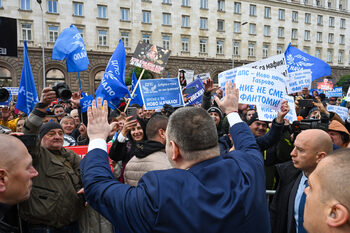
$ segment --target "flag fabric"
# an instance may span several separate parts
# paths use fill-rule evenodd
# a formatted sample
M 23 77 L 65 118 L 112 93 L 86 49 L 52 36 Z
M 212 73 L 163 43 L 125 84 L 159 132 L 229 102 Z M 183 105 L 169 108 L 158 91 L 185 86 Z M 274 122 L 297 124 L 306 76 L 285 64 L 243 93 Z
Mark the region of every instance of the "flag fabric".
M 100 84 L 95 93 L 95 97 L 100 97 L 104 100 L 108 100 L 108 104 L 112 109 L 116 109 L 120 104 L 120 99 L 126 95 L 130 95 L 129 91 L 125 83 L 125 75 L 126 55 L 124 46 L 122 40 L 120 40 L 117 47 L 111 57 L 108 63 L 103 77 Z
M 31 67 L 29 60 L 28 54 L 27 43 L 28 42 L 24 41 L 24 52 L 23 65 L 20 83 L 18 95 L 17 100 L 16 108 L 21 111 L 29 115 L 29 114 L 34 108 L 35 104 L 39 102 L 39 101 L 36 89 Z
M 137 104 L 142 107 L 143 106 L 143 102 L 140 89 L 140 83 L 137 87 L 136 91 L 135 91 L 133 96 L 130 102 L 130 105 L 135 104 Z M 131 93 L 133 92 L 135 87 L 138 80 L 135 73 L 134 69 L 133 68 L 132 79 Z
M 294 47 L 289 44 L 284 54 L 285 54 L 286 61 L 288 72 L 293 72 L 306 69 L 310 69 L 312 72 L 312 81 L 318 78 L 331 75 L 331 68 L 327 63 L 320 59 L 310 55 Z
M 83 39 L 80 34 L 77 28 L 72 24 L 70 27 L 63 30 L 58 37 L 53 48 L 52 53 L 52 60 L 62 60 L 66 58 L 67 72 L 76 72 L 83 71 L 88 69 L 89 61 L 87 54 L 85 45 Z

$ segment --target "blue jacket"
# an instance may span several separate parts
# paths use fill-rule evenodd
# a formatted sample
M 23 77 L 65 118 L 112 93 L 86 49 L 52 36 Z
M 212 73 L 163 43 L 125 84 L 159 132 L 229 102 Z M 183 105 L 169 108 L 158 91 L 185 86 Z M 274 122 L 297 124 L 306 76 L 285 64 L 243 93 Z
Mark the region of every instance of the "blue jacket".
M 246 123 L 238 123 L 230 128 L 235 144 L 236 151 L 201 162 L 187 170 L 175 169 L 148 172 L 141 179 L 137 187 L 132 187 L 115 180 L 108 163 L 108 156 L 106 152 L 100 149 L 94 149 L 87 154 L 81 163 L 82 178 L 88 203 L 114 224 L 117 229 L 124 233 L 129 232 L 202 232 L 227 232 L 258 233 L 270 232 L 269 215 L 266 201 L 263 159 L 255 140 Z

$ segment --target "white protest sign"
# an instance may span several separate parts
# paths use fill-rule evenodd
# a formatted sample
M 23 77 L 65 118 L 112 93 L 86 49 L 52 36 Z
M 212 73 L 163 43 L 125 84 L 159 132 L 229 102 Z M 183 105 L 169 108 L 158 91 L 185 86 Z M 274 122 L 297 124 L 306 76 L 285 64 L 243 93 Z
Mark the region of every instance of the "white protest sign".
M 225 83 L 229 81 L 231 81 L 235 82 L 235 77 L 237 69 L 238 68 L 234 68 L 234 69 L 227 70 L 218 74 L 218 83 L 220 88 L 224 90 L 225 90 Z
M 180 71 L 183 71 L 184 72 L 184 76 L 186 80 L 187 84 L 188 84 L 194 81 L 194 70 L 179 69 L 178 72 L 178 78 L 180 78 Z
M 345 121 L 347 119 L 348 115 L 348 108 L 334 105 L 327 105 L 327 111 L 329 112 L 333 112 L 337 113 L 340 117 L 341 118 Z
M 255 62 L 247 64 L 241 67 L 247 68 L 251 68 L 263 70 L 271 70 L 281 74 L 284 76 L 287 76 L 287 68 L 285 60 L 284 54 L 279 54 L 265 59 L 259 60 Z
M 345 99 L 346 101 L 350 101 L 350 86 L 349 86 L 347 94 Z
M 287 93 L 289 94 L 296 93 L 302 91 L 303 88 L 306 87 L 309 89 L 311 89 L 312 76 L 312 72 L 309 68 L 308 70 L 302 70 L 294 72 L 288 73 L 288 78 L 286 79 Z
M 285 77 L 281 74 L 267 70 L 259 70 L 251 68 L 237 68 L 236 76 L 235 79 L 236 87 L 239 88 L 239 103 L 258 105 L 266 106 L 273 109 L 277 109 L 281 101 L 285 95 Z
M 267 107 L 265 106 L 257 105 L 257 111 L 259 118 L 259 120 L 264 121 L 271 121 L 277 117 L 278 111 Z M 284 117 L 289 120 L 290 123 L 297 120 L 297 115 L 296 115 L 294 99 L 293 97 L 285 95 L 285 97 L 284 99 L 288 101 L 288 104 L 290 108 L 290 110 L 286 116 Z
M 195 75 L 195 77 L 199 77 L 202 81 L 204 81 L 210 78 L 211 78 L 210 73 L 203 73 Z

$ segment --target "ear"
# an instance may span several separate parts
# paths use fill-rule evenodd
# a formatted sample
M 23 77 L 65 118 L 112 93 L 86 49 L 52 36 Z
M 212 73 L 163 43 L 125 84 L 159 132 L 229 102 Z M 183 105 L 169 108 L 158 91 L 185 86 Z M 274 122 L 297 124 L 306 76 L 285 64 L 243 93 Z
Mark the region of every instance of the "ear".
M 339 203 L 336 203 L 331 209 L 331 211 L 327 217 L 327 224 L 332 227 L 338 227 L 343 225 L 346 224 L 349 219 L 349 213 L 346 207 Z
M 172 157 L 171 159 L 176 162 L 177 161 L 181 158 L 180 153 L 179 147 L 178 146 L 174 141 L 170 141 L 172 152 Z
M 158 136 L 162 138 L 164 141 L 165 139 L 165 130 L 161 129 L 159 129 L 158 132 Z
M 325 152 L 318 152 L 318 154 L 316 156 L 316 161 L 317 165 L 324 157 L 325 159 L 326 153 Z
M 0 192 L 4 192 L 6 189 L 6 188 L 8 181 L 7 171 L 4 169 L 0 169 Z

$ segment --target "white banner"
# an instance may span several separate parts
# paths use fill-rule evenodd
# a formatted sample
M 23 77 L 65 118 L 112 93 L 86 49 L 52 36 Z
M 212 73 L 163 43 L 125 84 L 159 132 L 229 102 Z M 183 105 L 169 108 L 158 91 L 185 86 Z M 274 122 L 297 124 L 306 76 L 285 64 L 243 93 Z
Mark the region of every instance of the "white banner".
M 259 118 L 259 120 L 264 121 L 271 121 L 277 117 L 278 111 L 265 106 L 257 105 L 257 111 Z M 286 116 L 284 117 L 289 120 L 290 123 L 297 120 L 297 117 L 295 107 L 294 98 L 290 96 L 285 95 L 285 97 L 284 99 L 288 101 L 288 104 L 290 108 L 290 110 Z
M 303 88 L 306 87 L 311 90 L 312 74 L 311 70 L 307 69 L 309 70 L 302 70 L 290 73 L 288 73 L 288 78 L 286 79 L 287 93 L 289 94 L 296 93 L 302 91 Z
M 334 112 L 338 114 L 344 121 L 348 118 L 348 108 L 334 105 L 327 105 L 327 111 L 330 112 Z
M 247 68 L 251 68 L 263 70 L 271 70 L 281 74 L 284 76 L 287 76 L 287 68 L 285 60 L 284 54 L 279 54 L 265 59 L 259 60 L 255 62 L 242 66 L 242 67 Z

